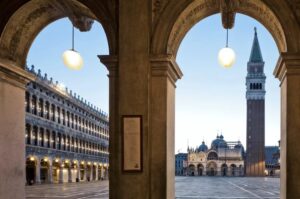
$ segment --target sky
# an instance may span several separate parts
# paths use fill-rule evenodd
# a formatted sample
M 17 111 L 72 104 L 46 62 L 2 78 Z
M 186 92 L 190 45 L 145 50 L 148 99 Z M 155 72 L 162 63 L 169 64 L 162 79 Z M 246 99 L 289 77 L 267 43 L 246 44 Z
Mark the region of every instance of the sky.
M 245 146 L 246 138 L 246 116 L 245 81 L 246 71 L 254 35 L 254 27 L 257 27 L 258 36 L 263 58 L 265 62 L 266 86 L 266 145 L 277 145 L 280 138 L 280 96 L 279 81 L 272 75 L 279 55 L 275 42 L 270 33 L 257 21 L 241 14 L 237 14 L 234 28 L 229 31 L 229 47 L 234 49 L 237 59 L 235 64 L 230 70 L 219 66 L 217 58 L 218 51 L 225 46 L 226 31 L 222 28 L 220 15 L 216 14 L 205 19 L 196 24 L 187 34 L 180 45 L 176 60 L 184 75 L 182 79 L 177 81 L 176 97 L 175 152 L 185 152 L 188 144 L 191 148 L 198 146 L 204 140 L 208 146 L 218 133 L 223 135 L 226 141 L 241 141 Z M 35 65 L 35 69 L 41 69 L 42 73 L 47 73 L 49 77 L 53 77 L 54 81 L 58 81 L 107 113 L 108 109 L 108 72 L 104 65 L 99 61 L 97 55 L 106 55 L 109 51 L 106 37 L 102 27 L 99 23 L 95 22 L 90 32 L 80 32 L 75 29 L 75 50 L 81 53 L 84 60 L 84 68 L 80 71 L 73 71 L 64 66 L 61 58 L 64 51 L 71 48 L 71 36 L 72 26 L 70 21 L 65 18 L 50 24 L 41 31 L 33 43 L 29 52 L 27 60 L 27 66 Z

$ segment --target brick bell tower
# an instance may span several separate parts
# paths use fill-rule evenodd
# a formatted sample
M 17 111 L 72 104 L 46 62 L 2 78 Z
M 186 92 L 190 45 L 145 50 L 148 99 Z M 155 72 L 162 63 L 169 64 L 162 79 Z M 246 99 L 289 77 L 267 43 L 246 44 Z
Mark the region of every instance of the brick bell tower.
M 265 83 L 266 77 L 264 73 L 264 63 L 261 52 L 257 35 L 257 31 L 254 27 L 254 38 L 249 61 L 247 65 L 246 88 L 247 112 L 247 140 L 246 163 L 246 176 L 264 176 L 265 166 L 264 147 L 265 149 L 265 92 Z

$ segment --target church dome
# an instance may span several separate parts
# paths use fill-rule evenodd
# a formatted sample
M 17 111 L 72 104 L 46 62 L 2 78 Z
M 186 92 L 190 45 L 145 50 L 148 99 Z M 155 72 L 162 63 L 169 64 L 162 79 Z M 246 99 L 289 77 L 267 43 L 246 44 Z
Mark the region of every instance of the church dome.
M 200 146 L 199 145 L 198 151 L 201 152 L 199 151 L 206 152 L 208 149 L 207 144 L 206 146 L 204 140 Z
M 237 142 L 239 143 L 234 146 L 235 149 L 241 149 L 244 153 L 244 148 L 240 141 Z
M 215 140 L 212 141 L 211 147 L 212 149 L 225 148 L 227 147 L 227 144 L 225 140 L 224 141 L 224 137 L 222 134 L 221 136 L 217 136 Z

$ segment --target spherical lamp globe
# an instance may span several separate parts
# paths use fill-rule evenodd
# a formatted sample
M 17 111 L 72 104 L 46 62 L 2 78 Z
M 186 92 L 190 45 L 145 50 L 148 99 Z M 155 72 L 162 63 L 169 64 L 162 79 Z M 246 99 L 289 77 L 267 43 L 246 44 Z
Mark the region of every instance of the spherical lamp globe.
M 235 52 L 230 48 L 228 47 L 224 47 L 226 48 L 223 48 L 219 51 L 218 56 L 219 64 L 224 67 L 226 68 L 230 68 L 235 62 L 236 56 L 235 57 Z
M 64 64 L 69 68 L 73 70 L 80 70 L 83 66 L 83 60 L 80 54 L 74 50 L 66 50 L 63 54 L 62 56 Z

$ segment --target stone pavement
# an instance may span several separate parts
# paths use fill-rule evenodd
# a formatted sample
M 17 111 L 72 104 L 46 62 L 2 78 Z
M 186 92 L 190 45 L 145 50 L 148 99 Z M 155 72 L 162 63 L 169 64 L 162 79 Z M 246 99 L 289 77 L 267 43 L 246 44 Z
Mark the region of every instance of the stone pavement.
M 280 187 L 279 189 L 280 179 L 278 178 L 260 178 L 238 177 L 176 177 L 176 199 L 259 199 L 279 199 Z
M 175 185 L 176 189 L 176 199 L 279 199 L 279 178 L 262 178 L 230 177 L 176 177 L 176 181 Z M 97 199 L 108 199 L 108 181 L 99 181 L 97 182 L 75 183 L 58 184 L 44 185 L 26 186 L 26 199 Z
M 108 199 L 108 181 L 98 181 L 96 182 L 88 182 L 76 183 L 54 184 L 37 185 L 31 186 L 26 186 L 26 199 L 82 199 Z

